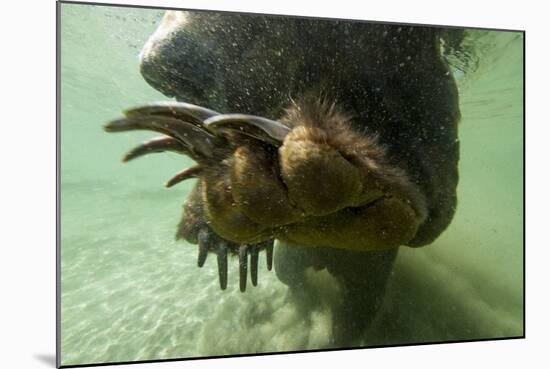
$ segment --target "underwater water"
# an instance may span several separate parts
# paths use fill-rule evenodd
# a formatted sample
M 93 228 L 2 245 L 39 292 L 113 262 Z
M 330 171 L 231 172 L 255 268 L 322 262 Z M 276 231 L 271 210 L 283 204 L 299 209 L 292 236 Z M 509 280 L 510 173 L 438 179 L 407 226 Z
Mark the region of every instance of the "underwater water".
M 320 299 L 313 305 L 289 303 L 288 290 L 266 267 L 264 257 L 260 258 L 259 285 L 241 293 L 238 286 L 238 261 L 230 261 L 228 290 L 220 291 L 215 260 L 211 256 L 201 270 L 196 267 L 197 246 L 173 240 L 182 204 L 194 183 L 190 180 L 168 190 L 162 184 L 176 172 L 192 164 L 191 160 L 174 154 L 151 155 L 126 165 L 119 161 L 126 151 L 152 134 L 137 132 L 121 135 L 106 134 L 101 127 L 128 107 L 166 98 L 145 83 L 138 71 L 138 53 L 162 17 L 163 11 L 62 4 L 61 27 L 61 361 L 63 365 L 331 348 L 331 317 L 329 305 L 334 293 L 324 273 L 311 277 L 318 282 Z M 456 61 L 466 72 L 457 71 L 462 119 L 459 127 L 461 148 L 458 210 L 451 226 L 430 246 L 418 249 L 402 247 L 393 270 L 383 307 L 368 333 L 356 345 L 365 346 L 523 336 L 523 37 L 520 33 L 472 31 L 469 35 L 477 60 Z

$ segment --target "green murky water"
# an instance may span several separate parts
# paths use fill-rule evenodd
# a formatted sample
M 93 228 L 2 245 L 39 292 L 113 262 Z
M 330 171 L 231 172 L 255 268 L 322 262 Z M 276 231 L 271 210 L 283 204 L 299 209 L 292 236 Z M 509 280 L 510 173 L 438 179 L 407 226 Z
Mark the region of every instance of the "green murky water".
M 219 291 L 215 261 L 209 259 L 202 271 L 196 268 L 196 246 L 174 241 L 175 226 L 179 220 L 182 202 L 194 183 L 188 182 L 169 190 L 162 187 L 165 180 L 192 162 L 182 157 L 168 154 L 149 157 L 124 165 L 118 159 L 136 143 L 151 136 L 150 132 L 109 136 L 100 127 L 128 107 L 166 98 L 144 83 L 138 71 L 138 55 L 142 45 L 158 25 L 162 11 L 63 4 L 62 8 L 61 101 L 61 212 L 62 241 L 61 348 L 62 365 L 325 348 L 330 345 L 330 314 L 321 306 L 306 315 L 286 300 L 287 288 L 265 269 L 263 257 L 260 263 L 260 284 L 243 294 L 238 291 L 237 262 L 230 263 L 229 288 L 224 292 Z M 463 120 L 460 125 L 461 155 L 458 211 L 451 227 L 431 246 L 419 249 L 401 249 L 391 278 L 385 303 L 367 338 L 357 344 L 372 345 L 516 336 L 523 335 L 523 227 L 522 34 L 513 33 L 470 33 L 473 45 L 481 59 L 477 71 L 459 77 Z

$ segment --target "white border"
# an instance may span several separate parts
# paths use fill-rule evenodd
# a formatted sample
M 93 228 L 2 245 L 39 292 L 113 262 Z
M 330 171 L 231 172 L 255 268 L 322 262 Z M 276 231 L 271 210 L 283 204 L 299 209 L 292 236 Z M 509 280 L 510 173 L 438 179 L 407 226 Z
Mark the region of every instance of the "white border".
M 371 3 L 343 0 L 333 2 L 284 0 L 265 2 L 246 0 L 217 1 L 137 0 L 116 0 L 117 3 L 299 15 L 497 28 L 523 29 L 527 31 L 527 204 L 527 340 L 518 340 L 332 352 L 148 364 L 141 364 L 135 368 L 209 368 L 213 366 L 228 368 L 334 367 L 359 368 L 367 366 L 440 368 L 488 367 L 517 368 L 529 363 L 548 362 L 546 354 L 549 304 L 548 297 L 549 242 L 545 242 L 547 197 L 548 145 L 548 75 L 547 12 L 543 5 L 531 5 L 526 1 L 405 1 L 378 1 Z M 2 177 L 1 206 L 2 210 L 0 284 L 2 295 L 0 318 L 1 355 L 0 366 L 8 368 L 52 367 L 55 347 L 55 135 L 55 5 L 53 0 L 30 0 L 4 3 L 1 14 L 2 45 L 1 60 L 3 101 L 2 128 L 0 141 Z
M 491 1 L 472 1 L 468 0 L 453 4 L 449 1 L 430 1 L 424 0 L 408 1 L 393 1 L 361 3 L 349 0 L 326 2 L 280 0 L 266 2 L 246 0 L 144 0 L 99 0 L 98 3 L 112 3 L 195 9 L 203 9 L 291 15 L 370 20 L 462 26 L 492 28 L 522 29 L 523 22 L 516 12 L 525 10 L 518 4 L 514 4 L 515 10 L 503 0 L 499 6 Z

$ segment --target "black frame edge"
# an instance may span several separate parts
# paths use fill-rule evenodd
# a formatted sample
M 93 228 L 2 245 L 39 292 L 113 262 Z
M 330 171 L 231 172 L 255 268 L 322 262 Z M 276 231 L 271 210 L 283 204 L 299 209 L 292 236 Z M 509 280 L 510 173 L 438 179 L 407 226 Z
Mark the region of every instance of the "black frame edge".
M 61 368 L 61 166 L 60 168 L 61 160 L 61 41 L 61 2 L 56 0 L 56 70 L 55 75 L 56 81 L 55 85 L 56 101 L 56 152 L 55 156 L 56 164 L 56 327 L 55 356 L 55 364 L 57 368 Z

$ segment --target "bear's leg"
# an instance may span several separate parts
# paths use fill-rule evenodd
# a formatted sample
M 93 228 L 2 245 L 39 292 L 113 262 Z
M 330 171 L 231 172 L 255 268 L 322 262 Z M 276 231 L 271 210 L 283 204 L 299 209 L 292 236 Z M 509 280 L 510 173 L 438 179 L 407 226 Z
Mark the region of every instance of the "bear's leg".
M 274 266 L 278 279 L 289 287 L 293 302 L 304 310 L 304 314 L 308 314 L 306 305 L 311 309 L 320 302 L 319 291 L 312 291 L 307 278 L 306 269 L 310 267 L 317 270 L 326 269 L 337 280 L 340 290 L 340 300 L 331 302 L 330 307 L 332 314 L 332 330 L 331 345 L 338 347 L 351 347 L 360 345 L 360 340 L 368 329 L 376 316 L 382 304 L 385 294 L 387 284 L 398 250 L 360 252 L 338 249 L 306 247 L 279 241 L 276 246 L 274 257 Z
M 337 279 L 342 289 L 342 301 L 338 302 L 333 309 L 332 326 L 333 345 L 337 347 L 348 347 L 359 346 L 360 341 L 376 316 L 382 304 L 385 294 L 387 284 L 398 250 L 394 249 L 385 251 L 358 252 L 334 249 L 327 252 L 325 261 L 329 272 Z

